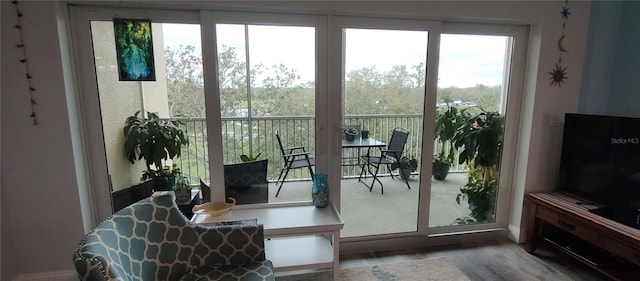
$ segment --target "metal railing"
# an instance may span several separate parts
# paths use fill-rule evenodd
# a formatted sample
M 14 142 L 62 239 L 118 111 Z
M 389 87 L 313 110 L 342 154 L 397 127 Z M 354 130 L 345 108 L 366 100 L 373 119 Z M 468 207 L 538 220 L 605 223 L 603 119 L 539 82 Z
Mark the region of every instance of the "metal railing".
M 312 154 L 315 150 L 315 118 L 311 116 L 257 117 L 250 120 L 246 117 L 222 118 L 221 130 L 215 133 L 222 133 L 224 164 L 239 163 L 241 154 L 252 156 L 261 153 L 259 159 L 269 159 L 268 172 L 268 179 L 273 182 L 277 179 L 283 165 L 282 155 L 275 136 L 278 132 L 283 142 L 283 146 L 305 146 Z M 344 116 L 344 124 L 359 124 L 361 128 L 369 130 L 370 137 L 387 143 L 394 128 L 402 127 L 410 132 L 405 149 L 404 155 L 418 158 L 421 154 L 422 132 L 422 116 L 415 114 L 394 115 L 358 115 Z M 180 158 L 175 159 L 183 172 L 190 180 L 193 185 L 200 179 L 209 182 L 209 168 L 206 122 L 205 118 L 174 118 L 182 123 L 190 142 L 183 149 Z M 286 179 L 310 179 L 307 169 L 298 169 L 290 172 Z M 353 177 L 359 175 L 360 169 L 356 167 L 343 166 L 342 177 Z M 343 149 L 343 155 L 356 153 L 354 149 Z M 454 164 L 453 170 L 460 170 L 464 168 Z

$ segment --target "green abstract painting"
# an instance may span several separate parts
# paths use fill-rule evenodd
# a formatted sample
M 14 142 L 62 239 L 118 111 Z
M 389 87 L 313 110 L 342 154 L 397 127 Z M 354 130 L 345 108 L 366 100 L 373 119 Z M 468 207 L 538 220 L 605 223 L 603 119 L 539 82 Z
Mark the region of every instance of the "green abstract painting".
M 151 21 L 149 20 L 127 19 L 113 19 L 119 77 L 120 81 L 156 81 L 155 75 Z

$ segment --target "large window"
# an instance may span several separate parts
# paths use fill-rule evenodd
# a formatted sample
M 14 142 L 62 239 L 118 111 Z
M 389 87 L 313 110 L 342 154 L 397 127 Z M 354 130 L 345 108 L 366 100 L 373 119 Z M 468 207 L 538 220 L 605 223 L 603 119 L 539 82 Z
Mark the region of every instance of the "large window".
M 77 36 L 82 95 L 96 200 L 109 202 L 109 190 L 126 188 L 139 182 L 143 166 L 129 164 L 122 155 L 122 127 L 125 119 L 139 110 L 159 113 L 161 117 L 181 120 L 190 142 L 175 161 L 195 188 L 201 180 L 211 185 L 214 200 L 225 199 L 225 166 L 253 160 L 268 160 L 266 200 L 259 203 L 309 202 L 311 198 L 311 175 L 308 169 L 292 170 L 284 181 L 276 183 L 285 165 L 275 133 L 280 136 L 284 147 L 303 146 L 315 160 L 314 172 L 329 174 L 333 202 L 340 210 L 345 222 L 344 237 L 358 239 L 434 234 L 504 227 L 513 165 L 504 165 L 514 158 L 515 142 L 527 29 L 511 26 L 446 23 L 433 21 L 337 16 L 199 11 L 152 11 L 157 78 L 154 82 L 124 82 L 117 79 L 112 21 L 113 9 L 78 10 L 74 12 Z M 450 143 L 441 143 L 438 138 L 437 113 L 451 106 L 471 116 L 484 112 L 473 126 L 480 127 L 497 117 L 501 123 L 497 156 L 488 162 L 460 154 L 467 146 L 457 146 L 453 153 L 448 179 L 435 179 L 435 161 L 449 155 Z M 341 146 L 342 129 L 348 125 L 369 131 L 369 137 L 388 145 L 394 129 L 401 128 L 410 132 L 402 153 L 417 162 L 407 181 L 400 179 L 400 170 L 384 166 L 376 173 L 384 187 L 367 188 L 358 179 L 362 173 L 361 156 L 368 152 L 379 154 L 381 146 L 354 149 Z M 480 213 L 472 204 L 465 190 L 471 183 L 490 190 L 486 212 Z M 145 11 L 121 9 L 122 14 L 144 16 Z M 101 212 L 107 213 L 106 203 L 97 203 Z

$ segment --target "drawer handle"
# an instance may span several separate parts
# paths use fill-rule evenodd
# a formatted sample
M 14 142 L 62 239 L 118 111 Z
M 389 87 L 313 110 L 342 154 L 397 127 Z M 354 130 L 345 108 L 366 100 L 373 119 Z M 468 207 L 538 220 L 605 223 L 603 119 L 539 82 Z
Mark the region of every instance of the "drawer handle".
M 567 229 L 571 230 L 575 230 L 576 226 L 575 225 L 560 219 L 561 220 L 558 220 L 559 225 L 564 228 Z

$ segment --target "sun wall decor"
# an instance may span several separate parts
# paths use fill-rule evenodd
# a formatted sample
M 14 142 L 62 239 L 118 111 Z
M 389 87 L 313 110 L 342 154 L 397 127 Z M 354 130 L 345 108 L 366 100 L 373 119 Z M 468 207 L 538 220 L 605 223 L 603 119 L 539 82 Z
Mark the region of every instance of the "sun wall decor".
M 559 57 L 557 62 L 552 70 L 549 74 L 551 75 L 550 80 L 551 80 L 550 85 L 553 86 L 561 87 L 563 82 L 568 78 L 566 74 L 567 67 L 562 66 L 562 54 L 569 51 L 564 45 L 566 22 L 568 18 L 571 13 L 569 11 L 568 0 L 564 0 L 565 3 L 560 13 L 562 21 L 562 33 L 560 37 L 557 42 L 557 46 L 559 51 Z
M 17 0 L 10 1 L 16 7 L 17 22 L 14 26 L 19 32 L 20 41 L 15 44 L 16 48 L 21 49 L 23 55 L 19 58 L 19 62 L 25 66 L 25 77 L 27 81 L 28 90 L 30 107 L 31 111 L 30 116 L 32 120 L 33 126 L 38 125 L 38 120 L 37 115 L 35 111 L 37 103 L 35 96 L 35 92 L 36 90 L 33 85 L 32 74 L 30 70 L 26 47 L 24 41 L 24 32 L 22 22 L 24 16 L 20 10 Z

